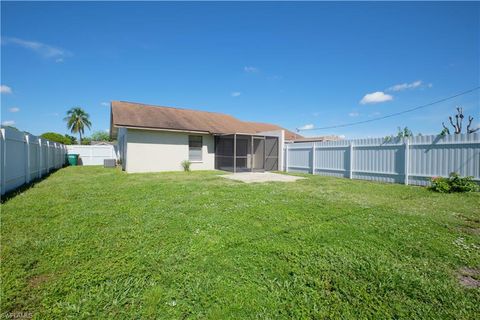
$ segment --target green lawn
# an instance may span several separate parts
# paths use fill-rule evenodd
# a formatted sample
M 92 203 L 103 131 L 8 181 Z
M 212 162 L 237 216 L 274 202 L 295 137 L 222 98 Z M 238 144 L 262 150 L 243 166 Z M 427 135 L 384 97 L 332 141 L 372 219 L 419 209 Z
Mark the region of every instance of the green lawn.
M 246 184 L 217 177 L 219 172 L 127 174 L 117 170 L 94 167 L 70 167 L 58 171 L 32 188 L 1 204 L 1 312 L 7 316 L 15 312 L 28 312 L 38 319 L 59 318 L 169 319 L 192 318 L 228 319 L 353 318 L 478 318 L 480 311 L 480 288 L 462 286 L 460 277 L 468 267 L 472 275 L 480 269 L 480 194 L 436 194 L 424 188 L 306 175 L 307 179 L 292 183 Z M 473 285 L 478 274 L 469 279 Z

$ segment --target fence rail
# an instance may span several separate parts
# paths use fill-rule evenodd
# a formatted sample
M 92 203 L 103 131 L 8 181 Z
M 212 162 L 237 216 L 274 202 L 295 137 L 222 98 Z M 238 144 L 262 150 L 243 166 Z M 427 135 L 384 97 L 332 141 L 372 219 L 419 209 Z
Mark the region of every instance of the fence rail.
M 1 191 L 2 195 L 23 185 L 41 177 L 56 169 L 61 168 L 65 162 L 66 147 L 62 144 L 54 142 L 10 128 L 2 128 L 0 131 L 0 155 L 1 163 L 0 167 Z
M 419 136 L 406 139 L 394 139 L 387 141 L 383 138 L 379 138 L 291 144 L 285 145 L 285 171 L 301 172 L 355 179 L 360 179 L 394 183 L 400 183 L 418 185 L 428 185 L 431 177 L 442 176 L 448 176 L 450 172 L 457 172 L 463 176 L 473 176 L 475 180 L 480 181 L 480 133 L 441 136 Z
M 113 145 L 68 145 L 67 148 L 69 154 L 79 154 L 79 159 L 80 165 L 103 165 L 105 159 L 117 159 L 117 156 L 115 148 Z

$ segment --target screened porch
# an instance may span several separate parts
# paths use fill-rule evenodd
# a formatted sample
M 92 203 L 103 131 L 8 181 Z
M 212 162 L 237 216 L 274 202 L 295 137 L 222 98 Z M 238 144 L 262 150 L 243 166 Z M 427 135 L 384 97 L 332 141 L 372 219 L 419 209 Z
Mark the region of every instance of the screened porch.
M 215 136 L 215 169 L 232 172 L 252 172 L 273 171 L 278 170 L 279 158 L 279 148 L 278 137 L 271 136 L 240 134 L 227 134 L 225 135 L 219 135 Z

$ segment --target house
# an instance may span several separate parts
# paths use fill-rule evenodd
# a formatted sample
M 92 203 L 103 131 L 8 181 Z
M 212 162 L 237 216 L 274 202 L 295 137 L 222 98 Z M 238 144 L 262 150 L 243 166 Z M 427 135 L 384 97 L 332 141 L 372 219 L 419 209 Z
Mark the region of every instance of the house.
M 285 140 L 294 140 L 302 137 L 292 132 L 273 124 L 242 121 L 226 114 L 169 107 L 147 105 L 134 102 L 112 101 L 111 109 L 110 136 L 117 139 L 119 156 L 123 170 L 134 173 L 139 172 L 177 171 L 182 169 L 181 163 L 185 160 L 191 161 L 191 170 L 211 170 L 216 169 L 234 172 L 249 171 L 265 171 L 280 170 L 283 166 L 283 145 Z
M 340 136 L 332 135 L 328 136 L 323 136 L 309 137 L 305 137 L 297 138 L 288 142 L 296 143 L 315 142 L 320 142 L 337 141 L 342 140 L 344 139 Z

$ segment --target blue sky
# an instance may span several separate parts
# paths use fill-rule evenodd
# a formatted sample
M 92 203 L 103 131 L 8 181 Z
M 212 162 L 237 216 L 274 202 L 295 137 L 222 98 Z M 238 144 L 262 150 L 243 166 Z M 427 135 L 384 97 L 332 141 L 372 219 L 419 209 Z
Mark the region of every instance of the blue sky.
M 319 127 L 369 119 L 430 102 L 478 86 L 480 81 L 480 3 L 167 3 L 93 3 L 21 3 L 1 2 L 1 25 L 1 117 L 2 122 L 36 134 L 48 131 L 67 133 L 63 118 L 67 110 L 74 106 L 81 106 L 90 114 L 94 131 L 109 129 L 109 100 L 122 100 L 227 113 L 244 120 L 274 123 L 292 129 L 311 125 Z M 416 133 L 437 133 L 457 105 L 462 105 L 467 113 L 480 120 L 479 91 L 406 115 L 363 125 L 337 129 L 302 132 L 308 136 L 332 134 L 343 135 L 349 138 L 395 134 L 397 126 L 408 126 Z

